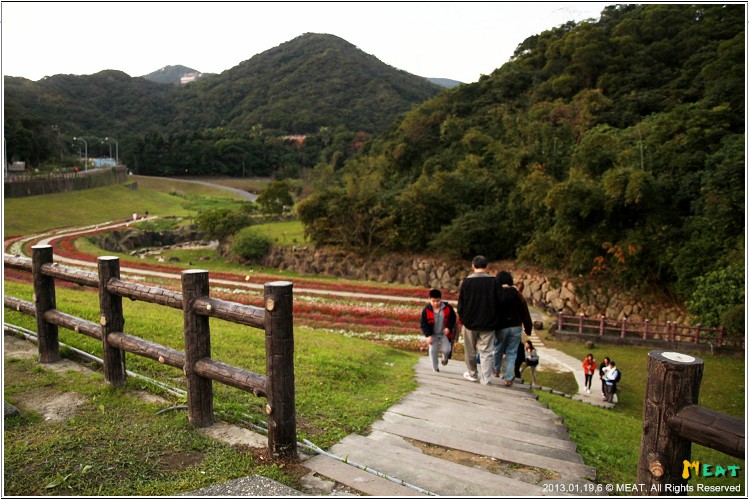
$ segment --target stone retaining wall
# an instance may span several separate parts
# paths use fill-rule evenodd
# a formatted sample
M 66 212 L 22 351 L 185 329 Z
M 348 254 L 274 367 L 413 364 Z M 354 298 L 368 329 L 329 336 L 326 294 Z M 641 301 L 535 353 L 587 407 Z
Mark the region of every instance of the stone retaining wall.
M 470 272 L 470 262 L 458 261 L 448 262 L 422 256 L 389 255 L 376 258 L 359 256 L 341 250 L 282 247 L 274 247 L 260 264 L 280 269 L 310 274 L 319 274 L 352 279 L 362 279 L 386 283 L 395 283 L 457 291 L 460 281 Z M 574 280 L 546 276 L 522 270 L 513 264 L 505 269 L 512 273 L 516 285 L 522 283 L 524 295 L 531 304 L 555 315 L 559 310 L 569 314 L 585 314 L 590 317 L 604 316 L 614 319 L 622 319 L 626 316 L 630 321 L 642 321 L 646 319 L 657 322 L 671 321 L 687 325 L 689 321 L 686 312 L 678 305 L 646 300 L 611 291 L 581 278 Z M 495 265 L 490 263 L 490 271 L 495 272 L 501 270 Z

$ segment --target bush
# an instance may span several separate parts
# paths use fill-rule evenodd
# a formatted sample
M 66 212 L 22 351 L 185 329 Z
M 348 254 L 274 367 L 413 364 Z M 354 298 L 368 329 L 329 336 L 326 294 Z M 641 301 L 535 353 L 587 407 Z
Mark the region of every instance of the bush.
M 737 313 L 727 314 L 731 310 L 744 303 L 744 270 L 742 265 L 732 265 L 725 268 L 710 272 L 703 276 L 699 277 L 695 280 L 695 286 L 691 299 L 685 302 L 689 313 L 695 316 L 696 322 L 707 327 L 718 327 L 722 325 L 725 318 L 730 318 Z
M 732 307 L 725 312 L 722 317 L 722 325 L 725 327 L 727 335 L 731 337 L 738 338 L 744 337 L 745 333 L 745 307 L 743 303 Z
M 246 227 L 237 233 L 234 237 L 232 248 L 232 253 L 237 256 L 250 261 L 257 261 L 268 253 L 271 243 L 270 238 L 264 235 L 259 233 L 250 227 Z
M 249 226 L 252 222 L 251 216 L 247 213 L 241 210 L 236 210 L 225 208 L 220 208 L 216 209 L 211 209 L 200 212 L 196 219 L 197 226 L 209 239 L 221 240 L 235 233 L 244 227 Z

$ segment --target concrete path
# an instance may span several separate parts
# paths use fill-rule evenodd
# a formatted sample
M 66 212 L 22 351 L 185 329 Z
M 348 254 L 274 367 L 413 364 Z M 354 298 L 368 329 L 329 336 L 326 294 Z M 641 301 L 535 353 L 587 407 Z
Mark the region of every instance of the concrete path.
M 302 464 L 321 475 L 375 496 L 434 494 L 445 496 L 505 496 L 558 494 L 557 490 L 543 486 L 555 483 L 588 483 L 596 478 L 596 470 L 584 464 L 559 417 L 539 402 L 526 384 L 505 388 L 497 378 L 488 386 L 466 381 L 462 375 L 466 368 L 463 362 L 452 360 L 437 373 L 432 371 L 429 358 L 425 356 L 415 366 L 418 388 L 388 410 L 366 435 L 352 434 L 331 448 L 330 453 L 372 471 L 372 475 L 322 454 L 309 459 Z M 381 476 L 389 476 L 408 484 L 400 485 Z

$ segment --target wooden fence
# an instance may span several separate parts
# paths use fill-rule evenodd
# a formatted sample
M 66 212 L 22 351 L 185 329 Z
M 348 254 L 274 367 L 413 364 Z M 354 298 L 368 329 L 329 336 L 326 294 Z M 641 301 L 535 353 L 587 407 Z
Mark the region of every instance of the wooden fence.
M 32 259 L 4 254 L 5 267 L 32 272 L 34 303 L 5 295 L 3 306 L 36 317 L 39 357 L 41 363 L 52 363 L 59 360 L 58 326 L 101 340 L 103 344 L 104 376 L 111 385 L 120 386 L 126 382 L 125 351 L 183 370 L 187 378 L 189 422 L 200 427 L 210 426 L 214 423 L 212 380 L 265 397 L 268 420 L 268 447 L 273 456 L 297 457 L 295 406 L 292 282 L 271 282 L 264 285 L 264 309 L 209 297 L 208 271 L 198 270 L 182 271 L 182 293 L 155 287 L 120 280 L 119 257 L 98 257 L 98 274 L 53 263 L 52 247 L 48 245 L 32 246 Z M 265 376 L 211 359 L 209 316 L 265 330 L 266 372 Z M 183 352 L 124 333 L 122 297 L 183 310 L 185 348 Z M 56 308 L 55 278 L 84 286 L 99 288 L 100 319 L 99 324 L 63 313 Z
M 657 496 L 666 495 L 685 494 L 691 468 L 700 474 L 699 465 L 691 460 L 691 443 L 699 444 L 743 460 L 745 456 L 745 420 L 728 415 L 697 405 L 704 365 L 702 359 L 674 352 L 662 351 L 651 351 L 648 356 L 648 367 L 644 401 L 643 434 L 638 465 L 639 494 Z
M 602 316 L 598 319 L 586 317 L 581 315 L 566 315 L 559 313 L 557 319 L 557 332 L 570 336 L 578 336 L 582 339 L 588 340 L 603 339 L 609 340 L 622 339 L 628 340 L 657 341 L 668 343 L 682 342 L 696 344 L 709 344 L 716 347 L 733 347 L 744 348 L 744 338 L 726 338 L 724 327 L 716 328 L 707 328 L 699 325 L 693 326 L 684 326 L 672 322 L 662 323 L 651 323 L 648 319 L 641 322 L 622 320 L 612 320 Z

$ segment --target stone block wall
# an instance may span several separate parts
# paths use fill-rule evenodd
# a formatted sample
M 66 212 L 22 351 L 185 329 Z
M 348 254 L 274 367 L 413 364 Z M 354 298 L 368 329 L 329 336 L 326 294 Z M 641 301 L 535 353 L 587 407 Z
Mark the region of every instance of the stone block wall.
M 343 278 L 368 280 L 385 283 L 395 283 L 457 291 L 461 281 L 470 271 L 470 261 L 445 261 L 423 256 L 388 255 L 377 257 L 366 257 L 335 249 L 325 249 L 274 247 L 261 263 L 270 267 L 302 273 L 327 275 Z M 547 276 L 517 268 L 516 264 L 507 264 L 506 270 L 512 273 L 516 285 L 522 283 L 524 295 L 530 304 L 554 314 L 560 311 L 569 314 L 584 314 L 590 317 L 604 316 L 614 319 L 622 319 L 626 316 L 631 321 L 675 322 L 688 325 L 689 319 L 683 308 L 677 304 L 668 304 L 663 301 L 649 300 L 610 290 L 580 278 L 574 280 Z M 490 264 L 490 270 L 493 274 L 502 269 L 496 264 Z

